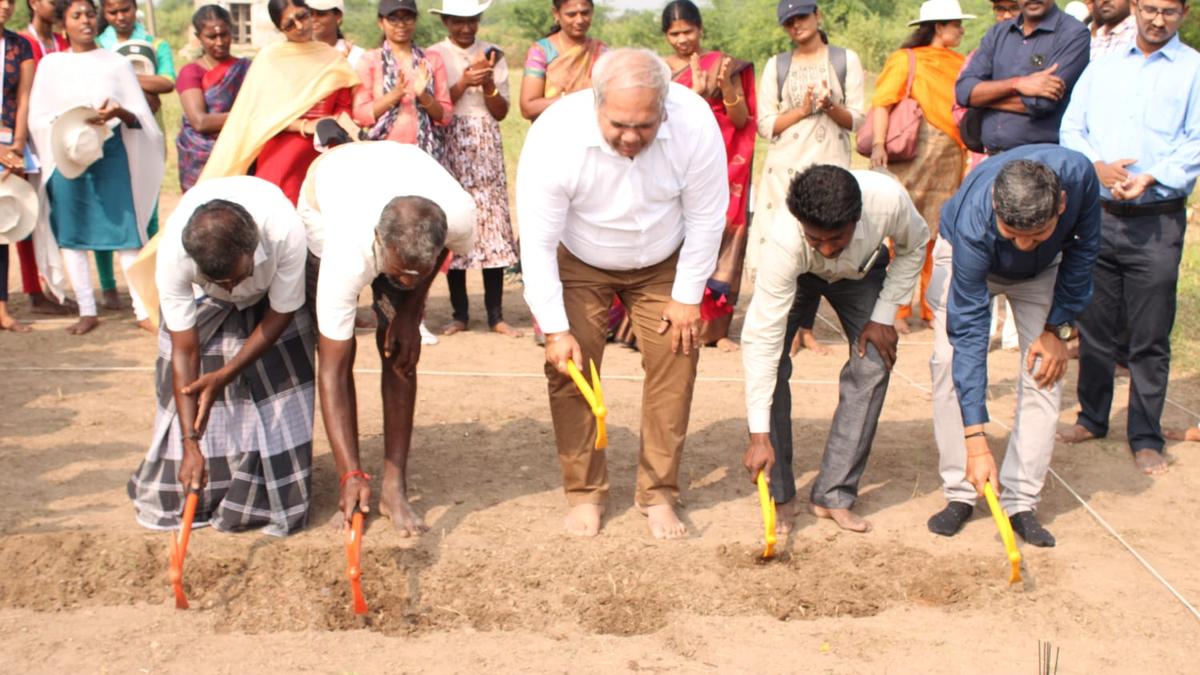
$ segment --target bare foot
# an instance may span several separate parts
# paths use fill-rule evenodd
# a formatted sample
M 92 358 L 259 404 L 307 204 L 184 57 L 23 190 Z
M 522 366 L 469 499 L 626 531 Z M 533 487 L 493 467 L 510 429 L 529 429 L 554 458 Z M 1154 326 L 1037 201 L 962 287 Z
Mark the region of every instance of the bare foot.
M 421 516 L 415 511 L 404 494 L 396 488 L 390 489 L 384 487 L 380 499 L 380 512 L 391 520 L 394 528 L 403 537 L 415 537 L 428 530 L 428 527 Z
M 800 329 L 794 337 L 790 350 L 790 355 L 794 357 L 801 349 L 806 349 L 820 356 L 826 356 L 832 353 L 830 349 L 820 343 L 816 338 L 811 329 Z
M 1134 452 L 1134 458 L 1137 468 L 1143 473 L 1147 475 L 1160 475 L 1166 473 L 1168 470 L 1170 462 L 1168 456 L 1164 453 L 1151 449 L 1142 449 Z
M 97 327 L 99 322 L 98 318 L 94 316 L 83 316 L 75 323 L 65 329 L 70 335 L 83 335 L 91 331 Z
M 71 309 L 65 305 L 57 303 L 49 298 L 43 293 L 31 293 L 29 296 L 31 311 L 36 314 L 59 315 L 66 315 L 72 313 Z
M 870 522 L 862 518 L 848 509 L 831 509 L 814 504 L 809 504 L 809 511 L 815 516 L 819 518 L 832 519 L 841 529 L 859 533 L 871 532 L 872 526 Z
M 468 331 L 468 327 L 466 323 L 458 320 L 454 320 L 441 327 L 441 334 L 444 336 L 450 336 L 460 332 Z
M 1069 444 L 1076 444 L 1097 438 L 1091 431 L 1080 425 L 1076 424 L 1056 434 L 1057 439 L 1062 442 Z
M 1200 427 L 1193 426 L 1188 428 L 1184 431 L 1180 431 L 1175 429 L 1164 429 L 1164 436 L 1168 439 L 1176 441 L 1193 442 L 1200 442 Z
M 905 335 L 910 334 L 910 327 L 907 318 L 897 318 L 894 323 L 894 328 L 898 334 Z
M 496 333 L 510 337 L 517 338 L 523 337 L 524 333 L 503 321 L 501 321 L 490 327 L 491 332 Z
M 655 539 L 680 539 L 687 535 L 686 525 L 679 519 L 671 504 L 659 504 L 646 507 L 638 505 L 638 510 L 648 517 L 648 526 Z
M 125 306 L 117 291 L 114 289 L 102 291 L 101 305 L 104 309 L 113 310 L 122 310 Z
M 794 499 L 785 503 L 775 505 L 776 511 L 776 533 L 780 535 L 787 535 L 792 531 L 797 514 L 796 505 L 797 500 Z
M 137 327 L 149 333 L 154 334 L 157 332 L 155 327 L 152 321 L 148 318 L 135 321 Z
M 602 518 L 605 511 L 604 505 L 600 504 L 583 503 L 571 507 L 564 519 L 564 526 L 569 535 L 581 537 L 594 537 L 599 533 Z
M 0 317 L 0 330 L 10 331 L 16 333 L 28 333 L 32 331 L 32 327 L 26 324 L 19 322 L 10 316 L 4 315 Z
M 717 348 L 724 352 L 731 353 L 740 351 L 740 347 L 738 343 L 727 337 L 720 338 L 715 344 Z

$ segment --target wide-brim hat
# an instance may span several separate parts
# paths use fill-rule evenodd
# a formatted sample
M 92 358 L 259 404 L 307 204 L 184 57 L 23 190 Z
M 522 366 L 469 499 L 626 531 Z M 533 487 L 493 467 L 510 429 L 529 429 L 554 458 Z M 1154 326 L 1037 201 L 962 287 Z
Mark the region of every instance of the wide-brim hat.
M 959 0 L 927 0 L 921 6 L 918 19 L 908 22 L 908 26 L 929 22 L 943 22 L 976 18 L 977 16 L 963 13 Z
M 103 157 L 103 145 L 114 133 L 107 125 L 94 125 L 88 122 L 100 114 L 92 106 L 80 106 L 71 109 L 62 114 L 51 124 L 51 151 L 57 171 L 68 179 L 76 178 L 84 173 L 89 166 Z
M 443 0 L 441 9 L 433 8 L 429 10 L 430 14 L 467 18 L 471 18 L 479 16 L 491 6 L 493 0 L 486 0 L 482 2 L 478 2 L 478 0 Z
M 305 3 L 309 9 L 316 11 L 328 11 L 337 10 L 345 14 L 344 0 L 309 0 Z
M 27 238 L 34 230 L 38 214 L 38 198 L 36 192 L 29 182 L 11 173 L 0 175 L 0 244 L 15 244 Z

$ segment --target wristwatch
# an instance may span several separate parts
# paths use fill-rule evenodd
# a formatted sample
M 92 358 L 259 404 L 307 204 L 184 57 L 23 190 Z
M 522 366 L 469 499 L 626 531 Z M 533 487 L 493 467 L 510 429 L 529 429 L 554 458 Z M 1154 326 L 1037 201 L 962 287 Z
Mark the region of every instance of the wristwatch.
M 1055 335 L 1063 342 L 1068 342 L 1078 337 L 1078 332 L 1074 324 L 1069 322 L 1057 325 L 1045 324 L 1045 330 Z

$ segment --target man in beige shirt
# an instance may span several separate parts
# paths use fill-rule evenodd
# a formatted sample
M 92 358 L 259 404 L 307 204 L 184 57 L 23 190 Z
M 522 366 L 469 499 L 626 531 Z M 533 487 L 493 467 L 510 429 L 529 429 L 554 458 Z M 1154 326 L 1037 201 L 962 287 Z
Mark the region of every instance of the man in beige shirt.
M 743 461 L 753 480 L 761 470 L 768 472 L 772 496 L 779 510 L 778 529 L 784 533 L 790 531 L 794 515 L 795 480 L 792 468 L 791 395 L 788 381 L 793 370 L 788 348 L 800 324 L 799 308 L 814 298 L 825 297 L 836 311 L 849 341 L 850 356 L 840 375 L 839 401 L 817 479 L 812 488 L 810 510 L 818 517 L 831 518 L 844 529 L 866 533 L 871 524 L 849 511 L 856 499 L 897 352 L 898 335 L 893 327 L 896 311 L 911 298 L 924 258 L 930 231 L 901 184 L 884 174 L 866 171 L 850 171 L 830 165 L 815 165 L 795 177 L 789 185 L 787 208 L 772 222 L 762 254 L 754 295 L 746 317 L 742 338 L 750 442 Z M 888 239 L 894 243 L 895 255 L 889 266 Z

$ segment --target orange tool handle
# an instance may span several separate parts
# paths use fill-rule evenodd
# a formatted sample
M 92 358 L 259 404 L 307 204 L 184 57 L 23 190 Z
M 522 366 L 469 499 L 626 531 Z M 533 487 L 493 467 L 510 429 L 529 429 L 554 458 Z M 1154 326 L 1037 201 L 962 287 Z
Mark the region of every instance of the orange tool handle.
M 363 515 L 361 511 L 355 511 L 352 517 L 351 526 L 346 536 L 347 576 L 351 583 L 354 603 L 354 613 L 359 614 L 366 614 L 368 610 L 361 588 L 361 550 L 363 530 Z

